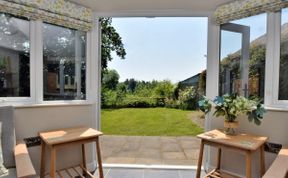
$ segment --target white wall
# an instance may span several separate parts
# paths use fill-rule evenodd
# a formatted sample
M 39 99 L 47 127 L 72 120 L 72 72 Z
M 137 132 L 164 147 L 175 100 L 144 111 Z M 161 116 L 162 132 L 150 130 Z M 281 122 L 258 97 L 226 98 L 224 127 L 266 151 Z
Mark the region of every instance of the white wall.
M 95 118 L 93 108 L 94 105 L 65 105 L 43 106 L 39 106 L 31 107 L 33 106 L 23 107 L 16 107 L 15 111 L 16 133 L 16 139 L 22 139 L 28 137 L 33 137 L 38 135 L 38 132 L 43 131 L 63 128 L 72 127 L 85 126 L 90 127 L 94 127 L 95 123 L 94 118 Z M 71 166 L 76 165 L 80 163 L 81 149 L 81 145 L 71 147 L 71 146 L 60 148 L 57 152 L 57 169 Z M 40 169 L 40 145 L 35 147 L 30 147 L 29 152 L 34 166 L 38 174 Z M 90 143 L 86 148 L 87 154 L 87 162 L 92 164 L 93 158 L 92 147 Z M 49 149 L 46 149 L 47 156 L 45 160 L 49 160 Z M 47 161 L 46 164 L 47 165 L 46 172 L 49 171 L 49 161 Z

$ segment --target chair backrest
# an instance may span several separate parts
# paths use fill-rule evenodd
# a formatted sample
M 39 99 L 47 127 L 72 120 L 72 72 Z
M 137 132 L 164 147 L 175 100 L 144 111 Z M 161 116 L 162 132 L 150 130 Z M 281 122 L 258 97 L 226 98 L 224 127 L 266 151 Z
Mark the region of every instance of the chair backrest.
M 7 168 L 11 168 L 15 167 L 14 150 L 14 148 L 16 144 L 15 131 L 14 110 L 12 106 L 3 106 L 5 107 L 0 107 L 0 118 L 1 126 L 0 130 L 1 136 L 1 142 L 3 161 L 3 165 Z

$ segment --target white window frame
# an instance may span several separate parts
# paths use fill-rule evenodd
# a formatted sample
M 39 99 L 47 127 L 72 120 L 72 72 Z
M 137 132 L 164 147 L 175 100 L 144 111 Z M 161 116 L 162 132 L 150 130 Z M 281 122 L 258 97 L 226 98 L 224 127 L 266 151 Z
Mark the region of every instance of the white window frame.
M 267 20 L 266 18 L 267 28 L 266 56 L 265 63 L 265 77 L 264 100 L 264 106 L 269 110 L 279 110 L 288 111 L 288 100 L 278 100 L 279 88 L 279 82 L 280 60 L 280 53 L 281 31 L 281 11 L 278 12 L 271 12 L 267 13 Z M 219 75 L 219 71 L 214 69 L 210 69 L 211 67 L 215 68 L 216 63 L 216 59 L 219 54 L 215 55 L 218 51 L 212 51 L 211 49 L 207 51 L 209 56 L 207 63 L 207 75 L 209 70 L 213 70 L 213 76 L 209 76 L 207 82 L 207 86 L 210 80 L 219 82 L 218 79 Z M 216 42 L 220 42 L 220 26 L 216 25 L 214 26 L 218 29 L 216 34 L 216 30 L 212 32 L 217 38 Z M 208 86 L 207 92 L 207 95 L 209 95 L 211 99 L 213 97 L 210 96 L 212 92 L 213 94 L 212 96 L 216 96 L 216 91 L 211 92 Z M 220 49 L 220 43 L 217 44 L 217 49 Z M 217 86 L 217 96 L 220 90 Z M 216 86 L 214 81 L 214 85 L 213 89 Z M 215 59 L 214 65 L 212 64 Z M 216 41 L 214 44 L 215 48 Z M 209 44 L 212 38 L 210 40 Z
M 273 108 L 277 109 L 278 108 L 286 110 L 288 109 L 288 100 L 279 100 L 279 87 L 280 57 L 281 35 L 281 11 L 277 12 L 271 13 L 268 13 L 267 32 L 267 41 L 266 62 L 265 89 L 265 105 L 269 110 L 269 108 L 273 109 Z
M 94 74 L 91 65 L 91 59 L 93 58 L 98 54 L 94 54 L 92 48 L 96 46 L 97 44 L 91 40 L 92 33 L 97 33 L 95 32 L 86 32 L 86 76 L 85 82 L 86 86 L 86 96 L 85 100 L 64 100 L 44 101 L 43 94 L 43 35 L 42 31 L 43 27 L 43 21 L 39 20 L 29 20 L 30 34 L 30 97 L 0 97 L 0 105 L 12 105 L 16 106 L 23 105 L 43 105 L 72 104 L 90 104 L 94 101 L 93 92 L 91 91 L 95 91 L 95 87 L 91 85 L 92 80 L 96 80 L 97 76 L 90 76 Z M 97 60 L 99 57 L 97 55 Z
M 41 39 L 41 45 L 38 46 L 38 51 L 41 51 L 38 58 L 41 59 L 41 64 L 39 61 L 39 68 L 42 72 L 41 71 L 41 76 L 39 75 L 40 78 L 38 80 L 41 84 L 38 89 L 38 91 L 42 91 L 37 95 L 38 100 L 37 104 L 64 104 L 62 103 L 69 104 L 84 104 L 88 103 L 90 95 L 91 92 L 89 91 L 90 71 L 91 69 L 87 66 L 90 65 L 90 61 L 91 57 L 90 58 L 91 49 L 90 51 L 91 46 L 91 42 L 87 40 L 90 38 L 90 32 L 85 32 L 86 34 L 86 72 L 85 70 L 86 76 L 85 83 L 86 87 L 85 92 L 86 96 L 85 100 L 53 100 L 45 101 L 43 97 L 43 90 L 44 92 L 43 83 L 43 39 L 43 30 L 42 32 L 43 27 L 43 23 L 42 21 L 38 21 L 42 24 L 40 25 L 41 27 L 41 37 L 40 37 L 37 39 Z M 39 73 L 40 71 L 36 72 Z M 40 28 L 39 26 L 38 29 Z M 40 56 L 41 54 L 41 58 Z
M 28 19 L 29 27 L 30 52 L 30 61 L 29 59 L 30 65 L 30 97 L 0 97 L 0 106 L 10 104 L 8 105 L 13 105 L 21 103 L 33 103 L 35 99 L 35 87 L 34 89 L 35 83 L 35 48 L 34 50 L 35 44 L 35 35 L 34 37 L 35 31 L 35 21 L 29 20 Z

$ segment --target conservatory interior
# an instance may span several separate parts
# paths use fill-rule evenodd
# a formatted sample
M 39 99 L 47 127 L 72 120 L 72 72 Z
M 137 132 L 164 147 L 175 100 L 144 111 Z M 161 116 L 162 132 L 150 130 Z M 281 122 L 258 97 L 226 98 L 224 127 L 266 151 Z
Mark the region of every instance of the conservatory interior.
M 208 21 L 207 66 L 206 97 L 212 99 L 219 95 L 236 92 L 243 96 L 253 95 L 261 98 L 266 110 L 261 125 L 253 124 L 244 118 L 240 120 L 239 133 L 263 136 L 252 138 L 261 143 L 259 151 L 252 152 L 249 148 L 245 153 L 253 154 L 241 154 L 231 148 L 235 147 L 227 145 L 220 149 L 220 159 L 217 160 L 217 143 L 210 143 L 209 137 L 213 139 L 216 135 L 207 134 L 201 137 L 202 141 L 204 157 L 199 156 L 198 168 L 207 173 L 215 167 L 229 173 L 242 177 L 266 177 L 283 178 L 287 177 L 288 165 L 288 154 L 285 148 L 288 144 L 288 45 L 288 1 L 282 0 L 176 0 L 144 0 L 104 0 L 0 0 L 0 108 L 1 138 L 4 166 L 9 168 L 14 167 L 16 161 L 16 169 L 8 169 L 8 173 L 0 169 L 0 177 L 42 177 L 50 171 L 50 177 L 66 177 L 55 171 L 76 165 L 83 161 L 85 175 L 89 176 L 90 172 L 102 167 L 98 150 L 99 146 L 100 127 L 101 117 L 100 111 L 101 45 L 99 18 L 104 17 L 207 17 Z M 223 129 L 223 119 L 214 119 L 213 113 L 208 112 L 205 118 L 205 131 L 210 131 L 216 129 Z M 70 140 L 69 147 L 58 148 L 56 153 L 54 148 L 65 141 L 62 137 L 75 137 L 75 131 L 69 135 L 73 130 L 60 130 L 64 128 L 76 128 L 79 138 Z M 254 144 L 244 139 L 238 144 L 246 148 Z M 230 176 L 217 172 L 207 177 L 223 177 Z M 194 176 L 198 165 L 191 165 L 189 170 Z M 97 144 L 89 143 L 85 146 L 80 147 L 74 144 L 78 143 L 83 144 L 89 141 Z M 226 141 L 234 137 L 223 135 L 222 142 Z M 227 45 L 241 50 L 227 51 Z M 50 154 L 44 155 L 47 144 L 46 152 L 51 149 Z M 53 133 L 44 131 L 59 130 Z M 55 154 L 58 162 L 55 167 Z M 110 165 L 104 165 L 104 171 Z M 48 139 L 48 132 L 53 135 Z M 254 35 L 258 29 L 261 33 Z M 267 141 L 265 151 L 263 144 Z M 166 166 L 166 170 L 174 168 Z M 87 155 L 83 160 L 82 154 Z M 69 178 L 75 176 L 67 174 Z M 166 178 L 174 176 L 165 175 Z M 210 146 L 204 147 L 209 142 Z M 200 178 L 200 173 L 195 176 Z M 164 176 L 155 175 L 159 178 Z

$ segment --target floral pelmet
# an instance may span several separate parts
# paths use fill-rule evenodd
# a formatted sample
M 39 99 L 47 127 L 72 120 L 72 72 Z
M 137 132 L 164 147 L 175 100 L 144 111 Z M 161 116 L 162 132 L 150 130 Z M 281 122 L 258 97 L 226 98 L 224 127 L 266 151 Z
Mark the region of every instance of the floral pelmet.
M 9 13 L 14 15 L 23 16 L 35 20 L 42 20 L 49 23 L 67 27 L 83 31 L 89 31 L 92 27 L 92 10 L 72 3 L 62 0 L 0 0 L 0 11 L 2 12 Z
M 226 23 L 230 21 L 239 19 L 255 15 L 266 12 L 275 12 L 280 10 L 288 6 L 288 1 L 284 0 L 236 0 L 236 1 L 226 4 L 219 6 L 214 13 L 214 20 L 218 25 Z

